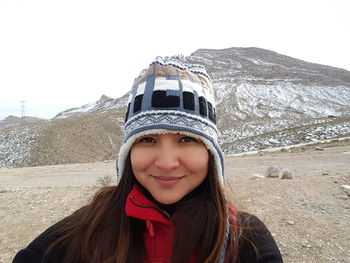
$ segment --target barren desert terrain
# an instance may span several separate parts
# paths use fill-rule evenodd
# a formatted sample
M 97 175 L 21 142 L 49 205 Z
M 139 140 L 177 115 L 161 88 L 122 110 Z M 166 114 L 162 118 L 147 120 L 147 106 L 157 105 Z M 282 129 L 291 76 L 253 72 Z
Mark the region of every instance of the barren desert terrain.
M 226 190 L 231 195 L 235 196 L 234 201 L 240 208 L 256 214 L 267 225 L 280 248 L 285 262 L 313 262 L 341 263 L 350 262 L 350 197 L 342 185 L 350 185 L 350 139 L 330 143 L 293 148 L 276 152 L 262 152 L 252 155 L 226 157 L 226 175 L 228 179 Z M 9 263 L 18 250 L 24 247 L 34 238 L 48 227 L 69 214 L 87 202 L 92 195 L 101 187 L 101 182 L 109 178 L 115 178 L 115 163 L 111 161 L 94 163 L 45 166 L 5 169 L 0 169 L 0 263 Z M 293 179 L 260 178 L 271 165 L 292 171 Z

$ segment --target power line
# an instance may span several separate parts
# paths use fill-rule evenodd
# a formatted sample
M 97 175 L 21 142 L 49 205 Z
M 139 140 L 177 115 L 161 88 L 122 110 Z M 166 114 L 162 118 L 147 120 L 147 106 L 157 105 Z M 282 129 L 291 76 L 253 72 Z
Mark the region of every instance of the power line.
M 21 102 L 21 123 L 22 125 L 25 121 L 25 105 L 26 101 L 23 100 L 19 102 Z

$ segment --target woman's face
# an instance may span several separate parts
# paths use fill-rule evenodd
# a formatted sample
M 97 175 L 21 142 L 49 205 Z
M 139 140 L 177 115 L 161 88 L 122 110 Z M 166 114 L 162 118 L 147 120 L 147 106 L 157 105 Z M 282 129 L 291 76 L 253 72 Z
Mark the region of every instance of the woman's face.
M 134 175 L 140 184 L 149 191 L 152 196 L 159 202 L 163 204 L 172 204 L 180 200 L 203 182 L 207 175 L 208 169 L 209 154 L 204 144 L 198 139 L 186 135 L 176 134 L 163 134 L 161 135 L 149 135 L 138 138 L 131 149 L 131 164 Z

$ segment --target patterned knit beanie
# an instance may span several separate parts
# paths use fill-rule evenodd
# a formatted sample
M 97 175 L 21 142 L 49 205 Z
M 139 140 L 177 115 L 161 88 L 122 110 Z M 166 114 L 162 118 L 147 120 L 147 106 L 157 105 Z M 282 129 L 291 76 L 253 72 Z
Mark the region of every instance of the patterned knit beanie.
M 150 65 L 148 69 L 142 71 L 139 77 L 135 79 L 128 101 L 128 107 L 125 120 L 124 132 L 125 132 L 124 142 L 120 149 L 117 162 L 117 171 L 118 175 L 122 175 L 126 159 L 135 140 L 142 136 L 152 134 L 179 133 L 200 139 L 213 156 L 215 167 L 219 176 L 220 181 L 224 183 L 224 157 L 217 140 L 218 132 L 216 125 L 216 114 L 213 89 L 211 84 L 211 80 L 203 66 L 199 65 L 192 65 L 183 63 L 178 57 L 157 57 Z

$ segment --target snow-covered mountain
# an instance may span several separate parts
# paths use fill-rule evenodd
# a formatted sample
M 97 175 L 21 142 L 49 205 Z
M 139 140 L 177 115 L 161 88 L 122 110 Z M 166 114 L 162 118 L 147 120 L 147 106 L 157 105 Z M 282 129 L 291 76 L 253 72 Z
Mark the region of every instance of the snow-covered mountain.
M 219 117 L 228 114 L 234 122 L 238 120 L 246 120 L 252 118 L 275 118 L 306 117 L 315 118 L 331 116 L 341 116 L 350 114 L 350 72 L 345 70 L 307 62 L 279 54 L 272 51 L 256 48 L 230 48 L 221 50 L 201 49 L 186 57 L 187 62 L 202 64 L 206 67 L 213 80 L 213 84 L 216 95 L 216 101 L 219 110 L 224 109 L 224 112 L 220 112 Z M 120 98 L 113 99 L 104 95 L 97 101 L 59 113 L 55 118 L 67 118 L 92 113 L 101 112 L 112 109 L 124 109 L 128 94 Z
M 116 99 L 111 98 L 105 95 L 102 95 L 99 100 L 84 105 L 80 107 L 73 108 L 65 110 L 66 111 L 61 112 L 54 117 L 54 119 L 61 119 L 80 116 L 84 114 L 100 113 L 104 112 L 108 110 L 116 109 L 116 110 L 124 108 L 126 104 L 127 97 L 126 95 L 120 98 Z
M 307 62 L 266 50 L 257 48 L 231 48 L 222 50 L 202 49 L 198 50 L 185 59 L 190 63 L 197 63 L 205 66 L 212 78 L 216 97 L 218 116 L 218 127 L 222 134 L 221 142 L 227 154 L 262 149 L 268 147 L 278 147 L 298 143 L 306 143 L 311 141 L 343 136 L 350 133 L 350 126 L 347 118 L 350 114 L 350 72 L 342 69 Z M 71 109 L 57 115 L 56 118 L 68 117 L 99 112 L 111 109 L 125 110 L 128 93 L 122 97 L 114 100 L 105 96 L 94 103 L 85 105 L 80 108 Z M 314 130 L 323 130 L 319 127 L 327 125 L 328 129 L 314 133 Z M 297 131 L 294 136 L 287 134 L 293 131 Z
M 349 135 L 350 131 L 350 72 L 345 70 L 307 62 L 283 55 L 267 50 L 255 48 L 231 48 L 219 50 L 201 49 L 187 57 L 188 62 L 202 64 L 206 67 L 213 80 L 213 85 L 216 95 L 219 128 L 222 132 L 221 143 L 226 153 L 235 153 L 294 144 L 303 143 Z
M 306 62 L 286 56 L 267 50 L 255 48 L 231 48 L 220 50 L 211 50 L 203 49 L 197 51 L 187 58 L 189 62 L 202 64 L 206 66 L 212 78 L 218 104 L 224 104 L 228 114 L 233 115 L 234 120 L 252 117 L 285 117 L 298 116 L 321 117 L 332 115 L 340 116 L 350 114 L 350 72 L 345 70 Z
M 187 62 L 203 64 L 212 78 L 217 102 L 218 127 L 221 132 L 220 143 L 226 154 L 232 154 L 330 139 L 334 138 L 350 136 L 350 72 L 342 69 L 307 62 L 259 48 L 231 48 L 219 50 L 201 49 L 185 58 Z M 123 120 L 128 94 L 116 99 L 103 96 L 95 102 L 61 112 L 53 119 L 30 127 L 24 126 L 3 129 L 0 133 L 0 167 L 79 162 L 116 158 L 117 146 L 121 143 Z

